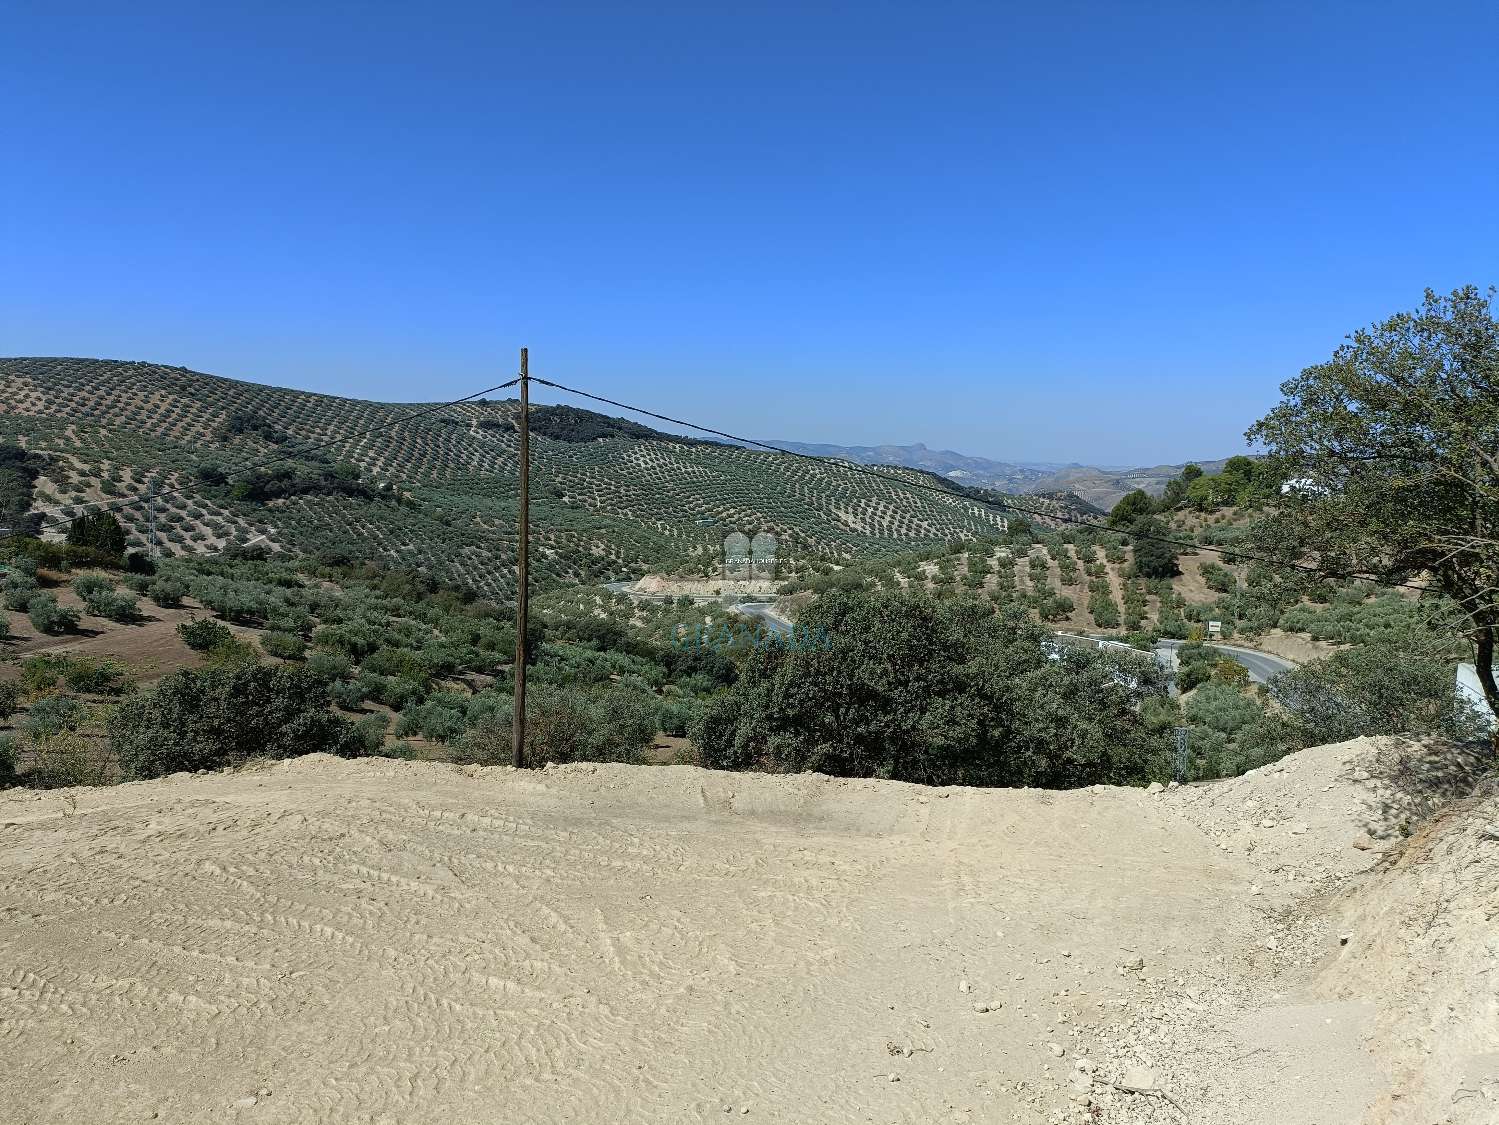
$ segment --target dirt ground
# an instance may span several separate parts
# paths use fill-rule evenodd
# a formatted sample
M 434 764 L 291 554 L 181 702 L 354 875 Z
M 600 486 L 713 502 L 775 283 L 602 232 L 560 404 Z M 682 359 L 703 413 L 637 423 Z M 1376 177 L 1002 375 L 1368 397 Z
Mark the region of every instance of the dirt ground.
M 1198 1125 L 1490 1125 L 1499 1119 L 1499 800 L 1461 757 L 1387 739 L 1310 750 L 1241 780 L 1155 792 L 929 789 L 888 782 L 723 774 L 690 767 L 567 766 L 535 772 L 323 757 L 105 789 L 0 793 L 0 1026 L 8 1062 L 0 1079 L 0 1120 L 11 1122 L 692 1123 L 726 1118 L 792 1123 L 1194 1122 Z

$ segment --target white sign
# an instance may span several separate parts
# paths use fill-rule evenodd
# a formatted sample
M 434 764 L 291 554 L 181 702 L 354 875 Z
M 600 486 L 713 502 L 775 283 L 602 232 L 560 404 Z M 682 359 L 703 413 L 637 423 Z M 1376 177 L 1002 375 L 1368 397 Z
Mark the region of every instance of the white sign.
M 1208 631 L 1209 635 L 1216 636 L 1221 633 L 1222 625 L 1221 621 L 1211 619 L 1208 623 Z

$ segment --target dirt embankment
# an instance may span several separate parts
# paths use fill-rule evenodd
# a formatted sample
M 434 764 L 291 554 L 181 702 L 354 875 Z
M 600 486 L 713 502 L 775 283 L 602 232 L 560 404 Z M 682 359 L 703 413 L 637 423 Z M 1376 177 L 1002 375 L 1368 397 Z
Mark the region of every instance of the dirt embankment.
M 1405 744 L 1358 742 L 1308 751 L 1253 777 L 1185 790 L 935 790 L 884 782 L 720 774 L 688 767 L 567 767 L 535 772 L 315 757 L 273 766 L 102 789 L 0 794 L 0 1019 L 9 1061 L 0 1083 L 0 1120 L 19 1122 L 696 1122 L 735 1117 L 788 1123 L 1153 1121 L 1474 1125 L 1499 1119 L 1499 1018 L 1490 981 L 1499 980 L 1493 795 L 1432 812 L 1473 784 L 1466 771 L 1411 764 L 1454 761 Z

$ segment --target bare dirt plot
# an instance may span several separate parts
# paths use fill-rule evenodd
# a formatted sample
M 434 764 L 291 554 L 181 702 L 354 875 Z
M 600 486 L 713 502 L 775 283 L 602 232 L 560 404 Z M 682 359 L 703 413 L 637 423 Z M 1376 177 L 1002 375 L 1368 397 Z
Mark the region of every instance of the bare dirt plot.
M 10 1063 L 0 1081 L 0 1121 L 485 1122 L 699 1122 L 734 1116 L 777 1122 L 1181 1121 L 1250 1123 L 1272 1102 L 1279 1122 L 1358 1122 L 1405 1060 L 1378 1032 L 1389 1004 L 1350 976 L 1331 996 L 1316 990 L 1327 959 L 1350 956 L 1334 932 L 1356 891 L 1401 837 L 1365 831 L 1397 803 L 1347 775 L 1358 748 L 1303 754 L 1293 769 L 1211 790 L 933 790 L 891 783 L 723 774 L 686 767 L 568 767 L 532 772 L 315 757 L 275 766 L 101 789 L 0 795 L 0 1024 Z M 1499 1029 L 1461 1019 L 1468 1050 L 1499 1039 Z

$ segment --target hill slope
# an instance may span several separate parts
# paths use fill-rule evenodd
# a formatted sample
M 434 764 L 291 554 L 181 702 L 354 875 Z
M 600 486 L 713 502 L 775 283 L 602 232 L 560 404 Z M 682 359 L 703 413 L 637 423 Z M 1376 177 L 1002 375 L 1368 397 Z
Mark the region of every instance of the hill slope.
M 18 358 L 0 360 L 0 436 L 47 455 L 52 465 L 38 482 L 38 506 L 51 518 L 66 518 L 90 502 L 142 496 L 154 487 L 183 490 L 158 502 L 158 529 L 173 553 L 213 551 L 260 536 L 280 550 L 347 553 L 425 569 L 494 596 L 507 597 L 513 586 L 516 471 L 515 401 L 474 401 L 390 426 L 422 405 L 378 403 L 259 385 L 166 366 L 111 360 Z M 535 568 L 541 582 L 598 579 L 631 570 L 713 565 L 725 532 L 768 530 L 780 536 L 782 557 L 840 557 L 992 532 L 1000 519 L 949 484 L 950 498 L 797 458 L 665 435 L 640 425 L 568 407 L 541 407 L 533 412 Z M 277 456 L 290 458 L 247 492 L 234 468 Z M 134 545 L 144 543 L 148 522 L 145 504 L 119 510 Z M 927 485 L 941 480 L 918 470 L 891 470 Z M 1038 501 L 1055 509 L 1073 502 L 1064 497 Z

